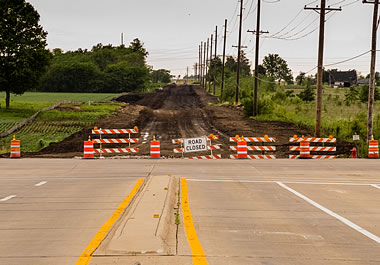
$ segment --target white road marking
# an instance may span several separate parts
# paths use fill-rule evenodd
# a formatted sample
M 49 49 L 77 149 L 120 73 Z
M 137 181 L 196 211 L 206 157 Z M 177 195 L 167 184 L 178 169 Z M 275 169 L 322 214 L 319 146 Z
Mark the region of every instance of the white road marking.
M 41 181 L 41 182 L 34 185 L 34 186 L 39 187 L 47 183 L 47 181 Z
M 310 204 L 316 207 L 331 216 L 337 219 L 348 226 L 369 238 L 380 244 L 380 237 L 377 236 L 373 234 L 361 227 L 353 223 L 347 219 L 324 207 L 298 192 L 292 189 L 281 182 L 277 182 L 277 184 L 299 197 L 301 198 Z
M 301 181 L 286 181 L 282 180 L 279 182 L 290 184 L 301 184 L 322 185 L 337 185 L 358 186 L 374 186 L 372 185 L 378 186 L 380 185 L 374 184 L 359 183 L 349 182 L 321 182 Z M 233 182 L 240 183 L 277 183 L 280 181 L 278 180 L 246 180 L 226 179 L 187 179 L 187 181 L 198 182 L 220 182 L 235 183 Z
M 372 184 L 371 186 L 376 188 L 379 189 L 380 189 L 380 185 Z
M 0 202 L 8 201 L 9 200 L 17 196 L 15 195 L 12 195 L 8 196 L 4 198 L 0 199 Z

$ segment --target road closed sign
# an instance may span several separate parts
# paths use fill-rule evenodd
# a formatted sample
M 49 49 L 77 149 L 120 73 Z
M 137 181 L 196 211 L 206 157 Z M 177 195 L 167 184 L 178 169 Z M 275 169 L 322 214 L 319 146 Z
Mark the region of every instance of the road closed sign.
M 187 153 L 194 152 L 198 152 L 207 151 L 207 137 L 200 137 L 198 138 L 190 138 L 184 139 L 184 152 Z

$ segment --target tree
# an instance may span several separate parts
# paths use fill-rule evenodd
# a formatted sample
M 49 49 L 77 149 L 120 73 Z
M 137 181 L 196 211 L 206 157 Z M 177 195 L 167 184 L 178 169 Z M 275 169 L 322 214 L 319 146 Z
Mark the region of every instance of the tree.
M 6 91 L 6 108 L 9 108 L 10 102 L 10 93 L 21 94 L 28 90 L 35 88 L 38 84 L 39 79 L 44 72 L 51 56 L 49 51 L 46 48 L 46 40 L 47 34 L 39 23 L 40 17 L 38 13 L 31 4 L 23 0 L 0 0 L 0 91 Z
M 277 54 L 268 54 L 270 55 L 264 57 L 263 64 L 262 64 L 266 71 L 266 75 L 270 77 L 279 82 L 284 81 L 289 82 L 293 80 L 292 72 L 291 71 L 288 66 L 287 62 Z
M 249 61 L 244 52 L 243 50 L 241 53 L 240 65 L 240 69 L 242 77 L 247 76 L 249 76 L 251 72 L 251 67 Z M 237 69 L 237 60 L 235 60 L 235 58 L 231 56 L 227 56 L 225 67 L 226 71 L 233 72 L 231 73 L 236 73 Z
M 306 75 L 304 72 L 300 72 L 300 74 L 296 77 L 296 81 L 297 85 L 301 85 L 300 86 L 304 84 L 305 79 Z
M 153 70 L 151 73 L 152 82 L 155 83 L 170 83 L 171 79 L 170 71 L 165 69 L 160 69 L 158 70 Z
M 134 52 L 142 54 L 145 59 L 149 54 L 143 46 L 144 46 L 144 43 L 143 43 L 137 38 L 131 42 L 129 48 Z
M 298 97 L 302 100 L 308 102 L 314 101 L 315 97 L 315 91 L 312 89 L 311 84 L 311 80 L 312 79 L 308 78 L 306 80 L 306 86 L 304 90 L 298 94 Z

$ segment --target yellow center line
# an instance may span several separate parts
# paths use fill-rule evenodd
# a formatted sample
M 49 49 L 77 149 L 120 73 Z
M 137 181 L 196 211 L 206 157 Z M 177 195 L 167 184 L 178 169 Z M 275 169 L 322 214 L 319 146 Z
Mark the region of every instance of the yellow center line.
M 87 265 L 90 261 L 94 252 L 99 246 L 106 236 L 108 232 L 129 204 L 138 191 L 144 180 L 143 178 L 140 178 L 130 193 L 125 199 L 119 206 L 108 220 L 100 229 L 95 236 L 91 241 L 85 250 L 84 250 L 79 259 L 76 263 L 76 265 Z
M 186 234 L 192 253 L 192 260 L 194 265 L 208 265 L 205 253 L 197 236 L 192 217 L 189 204 L 187 186 L 186 178 L 181 178 L 181 201 L 182 211 L 184 219 L 184 225 Z

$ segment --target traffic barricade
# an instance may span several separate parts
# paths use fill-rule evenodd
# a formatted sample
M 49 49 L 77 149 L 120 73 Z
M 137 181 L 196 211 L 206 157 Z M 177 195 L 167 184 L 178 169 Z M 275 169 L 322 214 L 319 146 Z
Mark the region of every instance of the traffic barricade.
M 131 138 L 131 134 L 138 134 L 139 132 L 138 127 L 136 126 L 132 129 L 98 129 L 96 126 L 92 131 L 92 135 L 99 135 L 100 139 L 93 139 L 93 144 L 99 144 L 99 148 L 94 148 L 94 152 L 100 154 L 100 157 L 102 157 L 102 154 L 109 154 L 132 153 L 138 153 L 140 148 L 131 148 L 131 144 L 139 143 L 139 139 L 135 137 Z M 119 145 L 124 144 L 128 144 L 128 148 L 103 148 L 103 144 L 117 144 Z M 103 138 L 104 135 L 128 135 L 128 138 L 113 139 L 107 138 Z
M 333 144 L 336 144 L 336 139 L 331 136 L 328 138 L 306 138 L 303 136 L 299 138 L 295 135 L 289 139 L 289 143 L 301 144 L 298 146 L 289 146 L 289 151 L 294 153 L 295 152 L 299 152 L 299 154 L 290 154 L 288 159 L 304 159 L 308 158 L 313 159 L 336 159 L 336 146 Z M 325 155 L 327 151 L 331 154 Z
M 215 150 L 220 150 L 222 146 L 221 144 L 216 144 L 212 141 L 219 140 L 219 136 L 211 134 L 210 135 L 206 137 L 207 143 L 206 149 L 202 151 L 210 151 L 210 155 L 199 156 L 191 157 L 184 157 L 185 152 L 186 154 L 184 144 L 187 139 L 184 138 L 172 139 L 172 143 L 176 145 L 179 145 L 179 147 L 175 147 L 173 150 L 174 155 L 179 154 L 181 154 L 182 158 L 189 159 L 220 159 L 222 158 L 221 154 L 214 154 Z M 187 153 L 196 152 L 196 150 L 195 150 L 194 151 L 190 151 Z
M 11 147 L 10 154 L 10 158 L 21 158 L 21 151 L 20 140 L 16 140 L 16 138 L 17 137 L 13 136 L 13 140 L 11 140 Z
M 92 141 L 90 135 L 88 141 L 84 141 L 84 151 L 83 158 L 86 159 L 94 159 L 94 142 Z
M 160 141 L 157 141 L 155 137 L 154 137 L 153 141 L 150 142 L 150 158 L 155 159 L 159 159 L 160 157 Z
M 368 158 L 379 158 L 379 151 L 378 140 L 374 140 L 373 135 L 372 138 L 369 142 L 369 147 Z
M 237 151 L 237 154 L 230 155 L 230 159 L 276 159 L 276 155 L 268 154 L 266 153 L 276 151 L 276 146 L 269 146 L 265 144 L 271 143 L 275 143 L 277 138 L 273 138 L 266 135 L 263 137 L 239 137 L 238 135 L 234 137 L 230 137 L 230 142 L 234 142 L 237 143 L 237 146 L 230 146 L 230 151 Z M 248 154 L 248 151 L 261 152 L 261 154 Z M 260 145 L 253 146 L 249 146 L 248 143 L 256 143 L 256 144 L 260 143 Z

